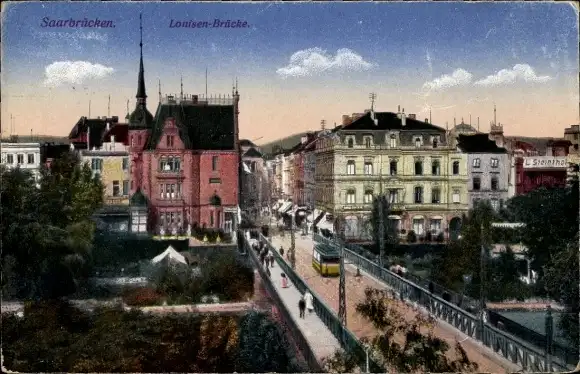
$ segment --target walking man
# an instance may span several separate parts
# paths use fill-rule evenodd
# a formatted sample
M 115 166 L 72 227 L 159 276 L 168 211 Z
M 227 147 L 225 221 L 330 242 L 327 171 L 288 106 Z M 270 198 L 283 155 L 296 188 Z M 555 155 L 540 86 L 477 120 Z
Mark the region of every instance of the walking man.
M 273 267 L 274 265 L 274 257 L 273 253 L 270 253 L 269 256 L 270 267 Z
M 284 255 L 284 248 L 281 246 L 279 250 L 280 255 L 283 257 Z
M 299 301 L 298 305 L 299 309 L 299 317 L 301 318 L 305 318 L 306 301 L 305 300 L 303 296 Z
M 314 310 L 313 301 L 313 295 L 308 291 L 306 291 L 303 297 L 304 302 L 305 300 L 305 306 L 307 310 L 308 308 L 309 314 Z

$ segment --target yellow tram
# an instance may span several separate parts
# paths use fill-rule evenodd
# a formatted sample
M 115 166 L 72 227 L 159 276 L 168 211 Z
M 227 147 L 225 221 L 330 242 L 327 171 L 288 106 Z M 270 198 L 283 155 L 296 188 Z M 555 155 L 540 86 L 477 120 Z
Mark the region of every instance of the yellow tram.
M 319 243 L 314 246 L 313 253 L 312 264 L 314 268 L 318 272 L 323 276 L 340 276 L 340 260 L 338 252 L 335 248 L 329 245 Z

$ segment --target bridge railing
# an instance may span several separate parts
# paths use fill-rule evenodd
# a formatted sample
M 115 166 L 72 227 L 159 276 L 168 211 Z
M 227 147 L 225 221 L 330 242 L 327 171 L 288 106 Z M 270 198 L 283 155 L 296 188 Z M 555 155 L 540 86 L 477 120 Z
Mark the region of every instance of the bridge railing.
M 359 367 L 364 368 L 366 364 L 366 353 L 364 345 L 358 339 L 354 334 L 342 325 L 338 317 L 327 304 L 325 304 L 317 293 L 308 286 L 304 280 L 292 269 L 273 246 L 269 240 L 260 233 L 259 235 L 260 241 L 264 242 L 274 256 L 278 264 L 294 285 L 299 292 L 303 294 L 308 290 L 313 296 L 313 302 L 314 310 L 317 315 L 341 344 L 342 348 L 347 352 L 356 356 L 358 360 Z M 370 372 L 384 372 L 384 369 L 371 358 L 369 358 Z
M 563 363 L 559 358 L 553 357 L 548 361 L 546 354 L 537 348 L 521 340 L 486 323 L 483 326 L 483 332 L 479 327 L 481 323 L 479 318 L 431 293 L 426 289 L 411 282 L 348 249 L 343 247 L 345 260 L 355 265 L 383 282 L 405 298 L 424 307 L 435 317 L 448 323 L 468 336 L 481 342 L 495 352 L 527 371 L 535 372 L 560 371 L 569 371 L 572 367 Z M 332 245 L 336 243 L 315 233 L 314 240 Z
M 257 268 L 267 293 L 268 293 L 281 316 L 282 321 L 297 345 L 310 371 L 315 372 L 322 372 L 321 365 L 312 349 L 301 331 L 296 325 L 272 283 L 271 279 L 266 273 L 265 269 L 261 265 L 256 253 L 251 247 L 246 237 L 242 234 L 238 234 L 238 240 L 240 240 L 242 244 L 242 248 L 253 261 Z

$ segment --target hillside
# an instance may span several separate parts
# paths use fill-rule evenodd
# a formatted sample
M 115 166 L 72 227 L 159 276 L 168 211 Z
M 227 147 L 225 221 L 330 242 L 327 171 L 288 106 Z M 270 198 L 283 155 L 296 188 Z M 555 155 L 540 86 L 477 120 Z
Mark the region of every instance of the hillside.
M 304 136 L 308 133 L 304 132 L 302 133 L 296 134 L 274 141 L 263 144 L 260 145 L 263 154 L 267 156 L 271 155 L 275 146 L 279 146 L 284 149 L 289 149 L 300 143 L 302 136 Z

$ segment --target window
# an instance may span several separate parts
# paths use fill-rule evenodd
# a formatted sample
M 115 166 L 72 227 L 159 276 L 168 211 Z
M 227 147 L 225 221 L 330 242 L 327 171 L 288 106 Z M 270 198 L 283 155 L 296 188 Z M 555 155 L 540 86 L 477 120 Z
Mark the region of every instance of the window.
M 347 141 L 347 144 L 348 148 L 353 148 L 354 144 L 354 140 L 351 138 L 350 137 Z
M 181 187 L 182 187 L 181 183 L 178 183 L 176 186 L 176 198 L 181 198 Z
M 498 168 L 499 164 L 499 159 L 495 158 L 491 158 L 491 167 L 494 168 Z
M 415 161 L 414 169 L 415 171 L 415 175 L 422 175 L 423 173 L 423 166 L 422 161 Z
M 459 161 L 454 161 L 452 165 L 452 171 L 453 175 L 458 175 L 459 173 Z
M 474 158 L 472 164 L 473 168 L 479 168 L 481 163 L 481 160 L 478 158 Z
M 141 145 L 142 141 L 142 139 L 141 135 L 138 135 L 137 140 L 138 138 L 138 145 Z
M 14 155 L 12 154 L 7 154 L 6 157 L 6 163 L 9 164 L 14 164 Z
M 212 171 L 217 171 L 218 165 L 218 156 L 213 156 L 212 159 Z
M 367 175 L 372 175 L 373 173 L 373 166 L 372 162 L 365 162 L 364 167 L 364 174 Z
M 166 185 L 162 184 L 160 186 L 160 198 L 163 199 L 165 198 L 165 186 Z
M 498 178 L 494 176 L 492 176 L 491 179 L 491 190 L 496 191 L 497 191 L 499 187 Z
M 355 190 L 348 190 L 346 193 L 346 203 L 349 204 L 354 204 L 356 200 L 356 194 Z
M 34 164 L 35 160 L 35 155 L 33 154 L 27 154 L 27 160 L 28 164 Z
M 393 160 L 394 161 L 390 161 L 390 175 L 397 175 L 397 161 Z
M 398 192 L 396 189 L 392 189 L 390 190 L 389 191 L 389 203 L 392 204 L 398 203 Z
M 397 140 L 396 135 L 392 134 L 390 136 L 390 147 L 392 148 L 396 148 L 397 146 Z
M 413 221 L 413 231 L 414 231 L 416 235 L 423 235 L 424 233 L 424 219 L 422 218 L 414 218 Z
M 113 196 L 115 197 L 120 196 L 120 185 L 119 181 L 113 181 L 112 186 L 113 184 Z
M 170 135 L 167 135 L 166 138 L 166 143 L 167 147 L 173 147 L 174 145 L 174 137 Z
M 420 148 L 421 146 L 422 141 L 420 137 L 416 137 L 418 138 L 415 138 L 415 146 L 416 148 Z
M 419 186 L 418 186 L 414 188 L 414 202 L 417 204 L 419 204 L 423 202 L 423 188 Z
M 440 162 L 437 160 L 433 160 L 432 163 L 432 175 L 440 175 Z
M 176 157 L 162 157 L 159 162 L 159 169 L 160 171 L 169 172 L 175 172 L 180 170 L 180 159 Z
M 441 196 L 440 189 L 438 188 L 433 188 L 432 191 L 432 199 L 431 199 L 433 204 L 439 204 L 440 202 L 440 194 Z
M 437 148 L 438 146 L 439 141 L 438 137 L 434 137 L 432 142 L 433 148 Z
M 472 181 L 473 189 L 473 190 L 478 191 L 481 189 L 481 181 L 480 177 L 474 177 Z
M 372 137 L 368 136 L 366 137 L 365 138 L 365 147 L 367 148 L 371 148 L 372 144 Z
M 125 171 L 129 169 L 129 159 L 128 157 L 124 157 L 122 160 L 122 169 Z
M 217 184 L 221 183 L 221 179 L 219 178 L 210 178 L 209 181 L 210 184 Z
M 129 181 L 125 180 L 123 182 L 123 196 L 128 196 L 129 194 Z
M 498 211 L 500 206 L 499 201 L 496 199 L 491 199 L 490 203 L 491 203 L 492 208 L 496 211 Z
M 431 219 L 430 224 L 430 231 L 435 234 L 437 234 L 442 231 L 442 220 L 440 219 Z
M 176 190 L 176 186 L 175 184 L 171 184 L 170 187 L 170 198 L 173 199 L 176 197 L 175 194 Z
M 364 196 L 364 203 L 368 204 L 373 202 L 373 191 L 371 190 L 366 190 Z
M 213 227 L 214 223 L 214 212 L 212 212 L 214 211 L 210 212 L 210 226 Z
M 102 159 L 96 158 L 92 158 L 91 161 L 91 169 L 94 171 L 101 171 L 102 169 L 103 162 Z
M 457 204 L 460 203 L 460 190 L 458 189 L 454 189 L 452 195 L 452 202 Z
M 17 157 L 17 163 L 20 164 L 24 164 L 24 155 L 22 154 L 18 154 Z
M 350 160 L 348 161 L 347 162 L 347 174 L 350 175 L 355 175 L 356 171 L 355 166 L 355 162 L 354 160 Z

